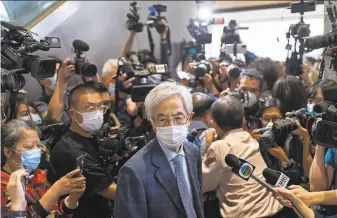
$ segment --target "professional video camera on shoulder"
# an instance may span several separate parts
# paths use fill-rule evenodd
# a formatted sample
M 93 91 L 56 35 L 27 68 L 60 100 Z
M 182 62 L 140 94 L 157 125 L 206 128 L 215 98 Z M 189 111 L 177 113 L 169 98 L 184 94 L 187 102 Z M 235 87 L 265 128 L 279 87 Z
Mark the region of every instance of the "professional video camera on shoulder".
M 321 119 L 316 119 L 316 120 L 312 126 L 311 131 L 311 135 L 313 136 L 313 140 L 315 144 L 318 144 L 327 147 L 336 149 L 337 147 L 337 103 L 335 102 L 322 101 L 314 105 L 313 109 L 314 115 L 320 118 Z
M 73 51 L 75 54 L 74 61 L 71 61 L 67 64 L 74 64 L 75 66 L 75 72 L 76 74 L 88 77 L 92 77 L 96 76 L 97 72 L 97 68 L 94 64 L 90 64 L 85 58 L 85 52 L 89 51 L 89 45 L 86 43 L 80 40 L 77 39 L 73 41 Z
M 24 87 L 25 83 L 24 77 L 20 74 L 25 74 L 30 73 L 33 78 L 43 78 L 54 77 L 56 65 L 56 60 L 52 58 L 40 58 L 39 56 L 30 54 L 39 50 L 43 51 L 47 51 L 51 48 L 59 48 L 61 47 L 59 38 L 53 37 L 47 37 L 39 42 L 35 39 L 34 39 L 32 34 L 36 34 L 31 32 L 20 26 L 16 26 L 5 21 L 1 21 L 1 25 L 4 32 L 2 35 L 1 46 L 1 68 L 6 69 L 6 74 L 1 74 L 1 91 L 3 92 L 7 90 L 15 93 Z

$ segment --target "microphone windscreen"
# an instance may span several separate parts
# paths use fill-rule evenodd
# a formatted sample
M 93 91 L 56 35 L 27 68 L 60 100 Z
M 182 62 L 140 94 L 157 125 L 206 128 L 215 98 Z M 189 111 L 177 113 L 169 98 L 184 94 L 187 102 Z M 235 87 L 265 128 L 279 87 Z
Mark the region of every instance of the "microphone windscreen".
M 75 50 L 84 51 L 88 51 L 90 47 L 89 46 L 88 44 L 83 41 L 77 39 L 73 41 L 73 46 Z
M 273 170 L 269 168 L 265 168 L 263 171 L 263 175 L 265 178 L 267 182 L 268 183 L 272 185 L 275 185 L 277 182 L 279 178 L 279 176 L 276 171 Z
M 226 154 L 225 160 L 226 164 L 231 167 L 237 169 L 241 167 L 241 162 L 236 156 L 232 154 L 228 154 L 227 156 Z
M 324 101 L 320 101 L 320 102 L 314 105 L 313 110 L 315 114 L 325 114 L 327 111 L 329 105 L 328 103 Z

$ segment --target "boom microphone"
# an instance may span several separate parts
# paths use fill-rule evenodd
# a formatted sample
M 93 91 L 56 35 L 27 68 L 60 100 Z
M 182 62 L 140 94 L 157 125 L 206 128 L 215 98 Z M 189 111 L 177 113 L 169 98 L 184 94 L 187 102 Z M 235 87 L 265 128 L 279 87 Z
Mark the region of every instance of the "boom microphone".
M 90 48 L 88 44 L 83 41 L 82 41 L 78 39 L 77 39 L 73 41 L 73 45 L 74 49 L 80 51 L 85 51 L 83 52 L 89 51 Z

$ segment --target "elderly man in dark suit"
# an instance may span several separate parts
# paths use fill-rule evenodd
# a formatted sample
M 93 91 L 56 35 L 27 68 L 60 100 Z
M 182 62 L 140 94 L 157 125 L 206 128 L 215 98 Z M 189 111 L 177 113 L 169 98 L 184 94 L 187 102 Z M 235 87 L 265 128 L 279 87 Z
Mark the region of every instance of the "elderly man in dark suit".
M 120 170 L 118 177 L 118 181 L 114 212 L 115 210 L 114 218 L 132 218 L 136 217 L 143 218 L 203 218 L 201 179 L 201 159 L 199 150 L 197 146 L 187 142 L 186 138 L 193 113 L 192 98 L 188 90 L 181 86 L 175 83 L 165 82 L 154 88 L 147 96 L 145 102 L 146 113 L 153 126 L 153 128 L 156 133 L 156 138 L 151 141 L 131 158 Z

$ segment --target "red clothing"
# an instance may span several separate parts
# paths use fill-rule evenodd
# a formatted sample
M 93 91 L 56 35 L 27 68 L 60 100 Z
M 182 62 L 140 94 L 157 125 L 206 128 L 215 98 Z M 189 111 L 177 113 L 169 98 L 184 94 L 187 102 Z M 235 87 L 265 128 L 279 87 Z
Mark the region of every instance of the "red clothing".
M 26 186 L 26 190 L 25 196 L 27 203 L 27 207 L 26 211 L 31 213 L 32 214 L 36 214 L 36 212 L 33 207 L 33 205 L 36 205 L 40 199 L 47 191 L 50 187 L 50 185 L 47 180 L 47 175 L 44 171 L 40 169 L 36 169 L 34 172 L 34 176 L 30 179 L 28 184 Z M 9 201 L 8 199 L 9 195 L 6 189 L 9 180 L 10 174 L 9 174 L 3 170 L 1 172 L 1 212 L 2 216 L 0 217 L 7 217 L 8 212 L 9 208 L 6 207 Z M 51 211 L 56 210 L 62 211 L 62 207 L 58 207 L 64 203 L 62 201 L 60 204 L 56 203 L 51 210 Z

